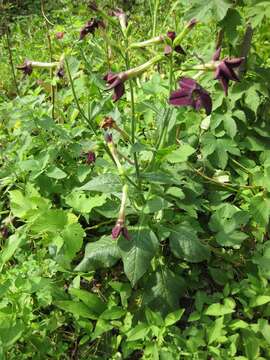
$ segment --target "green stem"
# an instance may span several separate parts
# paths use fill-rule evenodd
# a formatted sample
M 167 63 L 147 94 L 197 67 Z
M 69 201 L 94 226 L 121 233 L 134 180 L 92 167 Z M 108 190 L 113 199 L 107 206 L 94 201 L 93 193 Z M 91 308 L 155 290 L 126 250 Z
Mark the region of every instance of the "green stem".
M 131 99 L 131 141 L 133 145 L 135 143 L 136 125 L 135 103 L 134 98 L 134 90 L 133 86 L 132 79 L 129 80 Z M 133 156 L 134 160 L 135 168 L 138 186 L 139 190 L 141 190 L 141 182 L 140 173 L 137 155 L 135 151 Z M 130 67 L 130 61 L 128 51 L 126 54 L 126 65 L 127 71 Z M 126 38 L 126 44 L 128 48 L 128 41 Z
M 159 0 L 155 0 L 154 14 L 153 19 L 153 33 L 152 31 L 153 38 L 156 34 L 157 20 L 157 16 L 159 5 Z
M 19 90 L 17 82 L 15 73 L 15 69 L 13 59 L 11 47 L 10 38 L 10 32 L 8 27 L 7 26 L 6 34 L 7 42 L 7 46 L 9 57 L 9 61 L 12 74 L 15 87 L 18 95 L 20 96 Z

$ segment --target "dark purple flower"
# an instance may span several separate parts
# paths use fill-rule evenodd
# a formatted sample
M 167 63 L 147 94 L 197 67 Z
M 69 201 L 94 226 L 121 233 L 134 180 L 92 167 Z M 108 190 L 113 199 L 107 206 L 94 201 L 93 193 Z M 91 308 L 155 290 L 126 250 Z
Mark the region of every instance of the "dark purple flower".
M 239 67 L 245 59 L 244 57 L 239 57 L 241 58 L 225 58 L 224 60 L 220 61 L 216 68 L 215 77 L 213 77 L 219 81 L 227 97 L 228 93 L 229 80 L 235 81 L 239 81 L 239 78 L 234 69 Z M 222 48 L 218 48 L 214 54 L 212 58 L 213 61 L 218 61 L 220 57 L 221 49 Z
M 8 227 L 7 226 L 3 226 L 1 230 L 1 232 L 2 238 L 7 239 L 9 234 Z
M 96 156 L 94 152 L 93 151 L 89 151 L 86 155 L 87 156 L 86 161 L 87 164 L 90 165 L 94 164 L 96 160 Z
M 210 96 L 208 92 L 203 88 L 194 80 L 190 78 L 182 78 L 179 82 L 180 87 L 181 88 L 171 93 L 169 100 L 169 104 L 176 106 L 191 106 L 195 109 L 198 110 L 205 107 L 206 114 L 209 115 L 212 109 L 212 101 Z
M 33 70 L 33 68 L 31 62 L 29 60 L 25 60 L 23 64 L 24 65 L 18 66 L 17 65 L 17 69 L 23 71 L 25 75 L 31 75 L 31 74 Z
M 172 42 L 175 38 L 176 36 L 176 33 L 173 31 L 168 31 L 167 33 L 167 37 L 171 39 Z
M 88 21 L 80 31 L 80 40 L 82 40 L 88 33 L 94 34 L 95 30 L 101 27 L 104 28 L 105 26 L 103 21 L 97 18 L 91 18 L 90 21 Z
M 124 225 L 124 221 L 119 219 L 118 219 L 116 223 L 116 224 L 112 230 L 112 237 L 113 239 L 117 239 L 121 234 L 128 240 L 130 240 L 130 236 L 128 232 L 128 230 Z
M 106 82 L 108 86 L 107 89 L 110 90 L 114 89 L 114 94 L 112 98 L 114 102 L 118 101 L 123 95 L 125 91 L 124 85 L 125 77 L 120 74 L 122 73 L 117 74 L 110 72 L 103 77 L 103 78 Z
M 167 55 L 171 54 L 173 50 L 184 55 L 186 54 L 183 48 L 179 45 L 177 45 L 173 47 L 172 46 L 167 44 L 164 49 L 164 54 Z M 176 33 L 173 31 L 168 31 L 167 33 L 167 37 L 173 42 L 176 37 Z
M 56 75 L 60 78 L 63 78 L 65 73 L 64 70 L 64 68 L 63 67 L 59 67 L 61 68 L 57 69 Z
M 106 132 L 105 135 L 105 139 L 106 143 L 112 143 L 113 139 L 112 138 L 112 134 Z

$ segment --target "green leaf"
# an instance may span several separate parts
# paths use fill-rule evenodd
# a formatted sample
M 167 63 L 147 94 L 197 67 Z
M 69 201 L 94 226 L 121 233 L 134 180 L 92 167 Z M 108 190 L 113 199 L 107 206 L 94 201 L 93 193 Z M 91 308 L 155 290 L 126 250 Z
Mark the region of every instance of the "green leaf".
M 194 148 L 187 144 L 183 144 L 185 145 L 181 145 L 180 148 L 179 148 L 168 155 L 166 156 L 166 160 L 170 161 L 168 162 L 176 163 L 185 162 L 187 161 L 189 156 L 193 154 L 196 150 Z
M 169 312 L 177 310 L 179 307 L 179 301 L 180 297 L 183 293 L 185 288 L 185 283 L 183 279 L 168 268 L 169 267 L 162 266 L 157 269 L 153 274 L 146 278 L 144 285 L 145 290 L 143 296 L 144 303 L 161 312 L 165 314 Z
M 222 330 L 224 326 L 223 323 L 223 317 L 220 317 L 214 321 L 212 325 L 209 326 L 207 331 L 208 335 L 208 344 L 211 344 L 219 339 L 222 335 Z
M 62 232 L 61 235 L 64 241 L 63 246 L 60 253 L 58 257 L 58 259 L 61 263 L 63 259 L 63 261 L 66 266 L 69 266 L 69 264 L 73 259 L 78 251 L 81 249 L 83 242 L 83 238 L 85 235 L 85 233 L 82 227 L 79 223 L 70 223 L 72 224 L 68 224 Z
M 55 166 L 50 167 L 46 172 L 46 175 L 51 178 L 58 179 L 56 180 L 62 179 L 66 177 L 67 177 L 67 175 L 64 171 L 59 168 Z
M 181 319 L 181 318 L 185 311 L 185 309 L 180 309 L 178 310 L 177 310 L 168 314 L 165 319 L 165 326 L 170 326 L 174 324 Z
M 104 303 L 97 295 L 82 289 L 70 288 L 69 291 L 70 294 L 76 297 L 84 303 L 91 311 L 97 315 L 99 315 L 106 309 L 106 305 Z
M 87 318 L 95 320 L 99 317 L 94 313 L 84 304 L 80 302 L 76 302 L 67 300 L 64 300 L 60 301 L 55 301 L 54 304 L 65 311 L 72 313 L 74 316 Z
M 121 256 L 116 241 L 113 240 L 111 236 L 103 236 L 101 239 L 95 242 L 88 243 L 86 246 L 85 253 L 83 260 L 76 266 L 75 271 L 79 271 L 86 272 L 100 268 L 106 267 L 110 268 L 119 260 Z
M 136 283 L 145 273 L 149 267 L 150 263 L 156 252 L 158 248 L 158 240 L 153 232 L 149 228 L 141 226 L 142 227 L 135 227 L 129 230 L 131 239 L 132 240 L 128 241 L 124 238 L 122 236 L 118 242 L 118 244 L 124 265 L 124 270 L 126 275 L 130 281 L 132 288 Z
M 21 245 L 21 244 L 25 242 L 26 238 L 26 236 L 24 233 L 20 233 L 18 229 L 17 232 L 9 237 L 5 245 L 0 254 L 0 271 L 2 271 L 3 266 L 10 260 L 16 251 Z
M 171 233 L 170 238 L 170 246 L 171 250 L 176 257 L 185 259 L 190 262 L 194 262 L 194 263 L 206 260 L 209 257 L 210 253 L 209 249 L 205 245 L 201 243 L 197 236 L 195 231 L 191 228 L 186 225 L 181 225 L 181 224 L 169 229 Z
M 264 227 L 268 224 L 269 220 L 270 212 L 270 199 L 263 194 L 259 194 L 257 195 L 251 199 L 250 204 L 250 211 L 256 223 Z
M 96 191 L 106 193 L 110 193 L 121 192 L 122 185 L 119 176 L 112 174 L 107 173 L 98 176 L 94 178 L 85 184 L 82 187 L 75 189 L 81 191 L 87 190 L 90 191 Z
M 204 313 L 205 315 L 212 316 L 220 316 L 232 313 L 234 312 L 235 304 L 233 300 L 229 299 L 226 298 L 224 301 L 224 305 L 219 303 L 212 304 L 208 307 Z
M 267 320 L 265 319 L 260 319 L 258 320 L 259 330 L 262 334 L 265 339 L 270 346 L 270 326 Z
M 112 306 L 114 307 L 105 310 L 99 317 L 105 320 L 113 320 L 118 319 L 125 315 L 126 311 L 119 306 Z
M 211 20 L 211 15 L 215 18 L 216 22 L 221 20 L 226 16 L 228 9 L 232 6 L 230 2 L 226 0 L 210 0 L 206 3 L 199 0 L 192 0 L 190 5 L 193 5 L 192 9 L 188 12 L 189 18 L 193 18 L 194 17 L 199 20 L 202 21 L 207 22 Z
M 251 299 L 250 303 L 250 307 L 254 307 L 261 306 L 269 302 L 270 302 L 270 296 L 268 295 L 259 295 Z
M 122 260 L 124 264 L 124 270 L 126 275 L 130 281 L 133 288 L 136 283 L 145 273 L 149 267 L 150 263 L 156 252 L 158 248 L 158 241 L 155 235 L 149 228 L 141 226 L 142 227 L 135 227 L 129 230 L 129 232 L 132 240 L 128 241 L 124 238 L 122 236 L 118 242 L 118 244 L 121 254 Z
M 107 197 L 105 194 L 92 196 L 86 195 L 86 194 L 82 192 L 74 191 L 69 194 L 66 198 L 66 203 L 76 211 L 83 214 L 89 214 L 92 210 L 93 208 L 101 206 L 105 204 L 106 202 Z
M 23 334 L 25 330 L 25 325 L 24 325 L 22 320 L 17 320 L 16 322 L 8 325 L 7 323 L 5 327 L 0 327 L 0 333 L 1 345 L 5 347 L 4 348 L 8 349 L 20 339 Z
M 145 338 L 150 330 L 150 328 L 148 324 L 142 323 L 137 325 L 127 333 L 127 341 L 136 341 L 141 339 L 145 339 Z

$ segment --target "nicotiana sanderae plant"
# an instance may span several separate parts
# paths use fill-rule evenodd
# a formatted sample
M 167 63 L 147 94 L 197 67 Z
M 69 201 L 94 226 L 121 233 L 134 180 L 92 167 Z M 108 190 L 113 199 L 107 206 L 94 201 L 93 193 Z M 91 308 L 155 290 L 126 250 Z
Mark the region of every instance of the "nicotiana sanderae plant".
M 122 32 L 122 46 L 117 47 L 127 67 L 120 72 L 116 72 L 109 68 L 107 73 L 99 76 L 106 82 L 105 91 L 113 91 L 112 100 L 116 102 L 121 100 L 125 94 L 125 86 L 129 85 L 130 95 L 131 119 L 131 130 L 129 134 L 118 125 L 111 116 L 106 117 L 100 126 L 105 132 L 105 139 L 104 148 L 110 156 L 116 167 L 122 182 L 122 194 L 120 210 L 116 223 L 112 230 L 112 236 L 114 240 L 121 235 L 128 240 L 131 238 L 125 224 L 125 211 L 129 190 L 131 186 L 138 191 L 141 202 L 146 202 L 143 190 L 144 183 L 141 175 L 142 167 L 135 151 L 133 151 L 133 161 L 121 155 L 117 148 L 112 131 L 116 131 L 124 141 L 132 146 L 136 143 L 137 129 L 137 119 L 135 111 L 135 101 L 136 79 L 159 64 L 165 65 L 168 70 L 168 96 L 166 100 L 169 105 L 177 107 L 191 107 L 197 111 L 203 110 L 209 116 L 212 110 L 212 104 L 211 91 L 200 85 L 200 79 L 208 72 L 213 72 L 213 79 L 219 81 L 226 96 L 228 95 L 229 81 L 239 81 L 237 70 L 245 59 L 243 57 L 233 58 L 228 57 L 222 58 L 220 45 L 208 62 L 185 66 L 188 56 L 183 46 L 184 40 L 195 27 L 197 23 L 196 19 L 192 19 L 184 25 L 183 29 L 178 35 L 175 31 L 169 30 L 164 34 L 139 42 L 131 42 L 130 37 L 132 23 L 128 24 L 127 15 L 120 9 L 115 9 L 108 14 L 96 4 L 91 3 L 89 8 L 96 13 L 96 17 L 92 17 L 80 30 L 77 42 L 85 41 L 88 34 L 94 37 L 99 30 L 103 33 L 106 42 L 106 30 L 110 24 Z M 79 104 L 66 59 L 64 54 L 58 62 L 42 62 L 30 60 L 25 60 L 24 64 L 16 67 L 26 75 L 30 75 L 34 69 L 41 68 L 54 69 L 56 74 L 60 77 L 67 73 L 71 84 L 73 93 L 78 109 L 82 116 L 86 118 Z M 146 50 L 151 49 L 151 59 L 132 68 L 130 58 L 133 50 Z M 168 130 L 170 114 L 170 108 L 168 107 L 162 129 L 157 142 L 157 150 L 163 147 L 164 137 Z M 135 169 L 136 183 L 131 179 L 122 165 L 123 160 Z M 94 152 L 88 152 L 86 163 L 94 165 L 96 158 Z M 176 73 L 182 74 L 178 80 L 179 87 L 174 90 Z M 147 167 L 152 169 L 155 161 L 155 154 Z M 57 39 L 63 38 L 64 32 L 56 35 Z M 91 123 L 91 127 L 96 135 L 95 125 Z M 180 57 L 181 65 L 174 59 Z M 195 74 L 186 76 L 186 72 Z M 108 42 L 107 47 L 111 46 Z

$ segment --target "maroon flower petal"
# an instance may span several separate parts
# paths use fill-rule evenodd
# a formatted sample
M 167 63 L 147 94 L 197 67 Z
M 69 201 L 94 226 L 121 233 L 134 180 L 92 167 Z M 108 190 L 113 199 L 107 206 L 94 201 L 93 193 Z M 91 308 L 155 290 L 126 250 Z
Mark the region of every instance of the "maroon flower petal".
M 218 61 L 220 57 L 221 51 L 221 47 L 219 47 L 215 52 L 212 57 L 213 62 L 214 61 Z
M 114 87 L 114 93 L 112 97 L 113 101 L 115 102 L 119 100 L 124 94 L 125 90 L 124 84 L 122 83 L 121 82 L 118 86 Z
M 203 93 L 201 93 L 200 96 L 201 107 L 204 107 L 205 110 L 207 115 L 210 115 L 212 110 L 212 100 L 209 94 L 210 93 L 205 92 Z
M 118 223 L 117 223 L 112 230 L 112 237 L 113 239 L 117 239 L 120 235 L 122 231 L 122 225 Z
M 175 39 L 176 35 L 177 34 L 173 31 L 168 31 L 167 33 L 167 37 L 171 39 L 173 41 Z
M 181 90 L 177 90 L 177 91 L 172 92 L 171 96 L 170 94 L 169 102 L 171 105 L 178 106 L 192 106 L 193 102 L 191 97 Z
M 166 55 L 170 55 L 171 54 L 173 50 L 171 46 L 169 45 L 165 45 L 164 50 L 164 54 Z
M 186 54 L 185 50 L 180 46 L 182 45 L 179 45 L 175 46 L 174 50 L 178 53 L 185 55 L 186 55 Z
M 127 240 L 131 240 L 131 238 L 127 228 L 125 227 L 124 226 L 122 230 L 122 234 Z

